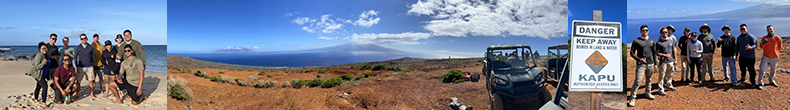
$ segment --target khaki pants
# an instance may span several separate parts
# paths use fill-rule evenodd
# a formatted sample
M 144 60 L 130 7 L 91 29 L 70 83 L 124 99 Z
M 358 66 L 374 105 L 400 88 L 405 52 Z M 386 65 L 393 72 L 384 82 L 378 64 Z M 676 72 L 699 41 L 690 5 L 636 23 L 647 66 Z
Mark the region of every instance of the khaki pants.
M 650 95 L 652 87 L 651 86 L 652 80 L 651 78 L 654 71 L 654 64 L 644 64 L 640 65 L 637 65 L 635 81 L 633 83 L 631 93 L 631 98 L 636 98 L 638 88 L 639 90 L 639 85 L 640 85 L 643 78 L 647 77 L 646 80 L 645 88 L 646 94 Z
M 665 91 L 664 84 L 668 84 L 670 88 L 673 88 L 672 82 L 673 76 L 674 70 L 673 72 L 674 64 L 671 62 L 664 62 L 666 63 L 659 64 L 659 84 L 658 82 L 659 91 Z
M 689 79 L 687 64 L 687 56 L 685 55 L 681 55 L 678 59 L 680 60 L 680 64 L 682 65 L 677 65 L 681 67 L 680 71 L 681 73 L 681 78 L 684 79 Z
M 710 77 L 710 79 L 714 79 L 713 74 L 714 74 L 712 65 L 713 57 L 713 53 L 702 53 L 702 57 L 701 58 L 703 59 L 702 66 L 703 73 L 702 73 L 698 76 L 702 76 L 699 78 L 704 79 L 706 77 L 704 73 L 708 73 Z

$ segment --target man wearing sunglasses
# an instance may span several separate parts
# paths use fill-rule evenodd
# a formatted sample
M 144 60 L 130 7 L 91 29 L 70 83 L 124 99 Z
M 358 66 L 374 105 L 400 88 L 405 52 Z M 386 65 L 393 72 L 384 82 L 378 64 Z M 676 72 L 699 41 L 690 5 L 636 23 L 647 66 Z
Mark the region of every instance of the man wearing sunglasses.
M 655 97 L 651 94 L 652 74 L 658 67 L 656 66 L 657 62 L 656 58 L 657 54 L 656 55 L 655 41 L 648 36 L 649 31 L 647 25 L 642 25 L 640 28 L 641 37 L 638 38 L 633 41 L 630 49 L 630 56 L 637 61 L 636 76 L 633 83 L 631 92 L 630 99 L 628 106 L 632 107 L 635 106 L 635 100 L 637 96 L 637 91 L 642 80 L 646 76 L 646 85 L 645 83 L 646 97 L 649 99 L 654 99 Z
M 675 88 L 672 84 L 671 82 L 672 74 L 674 68 L 674 64 L 675 60 L 672 54 L 673 52 L 674 54 L 674 47 L 675 42 L 671 41 L 668 35 L 669 33 L 667 28 L 662 27 L 660 30 L 661 35 L 658 42 L 656 44 L 656 51 L 659 61 L 659 81 L 658 85 L 659 89 L 659 94 L 663 96 L 663 95 L 667 95 L 665 91 L 669 90 L 670 91 L 675 90 Z M 665 89 L 664 84 L 668 84 L 668 88 Z
M 57 41 L 57 35 L 54 33 L 53 32 L 50 36 L 50 42 L 46 44 L 47 50 L 48 48 L 47 56 L 49 56 L 49 61 L 59 61 L 61 57 L 58 51 L 58 47 L 54 45 Z M 54 71 L 55 72 L 59 65 L 58 65 L 53 64 L 49 66 L 49 72 L 47 77 L 51 80 L 54 75 Z
M 131 45 L 131 48 L 135 50 L 137 52 L 133 53 L 142 61 L 143 65 L 146 65 L 147 59 L 146 61 L 146 56 L 145 51 L 142 45 L 139 41 L 132 39 L 132 33 L 130 30 L 126 30 L 123 32 L 124 38 L 124 42 L 120 43 L 120 47 L 124 47 L 127 45 Z M 121 58 L 125 61 L 128 56 L 124 55 L 123 52 L 123 48 L 118 48 L 118 52 L 120 52 L 116 55 Z
M 690 74 L 688 65 L 690 65 L 688 61 L 687 46 L 688 41 L 690 41 L 690 32 L 691 32 L 689 27 L 686 27 L 684 30 L 684 35 L 680 38 L 677 44 L 677 46 L 680 50 L 680 57 L 676 59 L 680 60 L 680 64 L 675 66 L 680 66 L 681 74 L 681 81 L 686 82 L 694 82 L 692 81 L 693 77 L 693 74 Z
M 752 88 L 756 88 L 756 82 L 755 80 L 756 76 L 756 71 L 754 66 L 755 64 L 755 60 L 756 56 L 755 54 L 755 50 L 757 47 L 757 39 L 752 34 L 748 33 L 748 29 L 746 24 L 742 24 L 738 27 L 740 27 L 740 31 L 741 33 L 737 38 L 736 46 L 737 46 L 735 55 L 739 65 L 741 72 L 741 77 L 739 81 L 737 82 L 742 83 L 746 82 L 745 81 L 747 70 L 748 70 L 750 78 L 751 86 Z
M 86 35 L 81 33 L 80 38 L 80 42 L 81 40 L 80 46 L 76 47 L 74 55 L 76 56 L 76 65 L 78 72 L 76 80 L 77 80 L 76 85 L 76 86 L 81 87 L 80 83 L 83 77 L 87 79 L 89 84 L 90 96 L 95 98 L 95 95 L 93 95 L 94 83 L 95 75 L 93 71 L 93 68 L 92 63 L 95 56 L 94 51 L 94 47 L 89 44 L 88 43 L 88 39 Z M 75 92 L 79 94 L 81 90 L 78 88 Z M 78 95 L 77 94 L 75 98 L 79 98 L 80 95 Z

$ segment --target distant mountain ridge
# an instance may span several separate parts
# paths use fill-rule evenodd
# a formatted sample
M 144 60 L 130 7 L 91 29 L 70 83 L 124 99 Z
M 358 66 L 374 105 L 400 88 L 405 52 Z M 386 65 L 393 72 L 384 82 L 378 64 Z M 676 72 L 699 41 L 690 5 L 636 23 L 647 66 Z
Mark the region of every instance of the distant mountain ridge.
M 762 4 L 758 5 L 745 8 L 728 11 L 709 14 L 699 15 L 686 16 L 682 17 L 676 17 L 679 18 L 758 18 L 781 17 L 790 17 L 790 5 L 783 5 L 765 4 Z
M 304 50 L 302 51 L 366 51 L 385 52 L 403 53 L 407 53 L 406 52 L 394 49 L 381 46 L 374 44 L 354 44 L 348 43 L 350 44 L 344 44 L 333 46 L 321 48 Z
M 222 48 L 214 51 L 213 53 L 255 53 L 259 51 L 256 51 L 250 48 L 230 47 L 226 48 Z

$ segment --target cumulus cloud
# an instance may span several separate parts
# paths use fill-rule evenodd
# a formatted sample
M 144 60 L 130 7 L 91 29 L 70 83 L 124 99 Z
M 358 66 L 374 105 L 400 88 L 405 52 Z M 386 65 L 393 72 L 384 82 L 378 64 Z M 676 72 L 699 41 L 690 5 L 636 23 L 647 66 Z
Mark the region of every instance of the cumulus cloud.
M 293 13 L 286 13 L 282 16 L 286 17 L 293 16 Z
M 296 19 L 292 20 L 292 22 L 300 25 L 308 25 L 303 27 L 300 29 L 308 32 L 313 33 L 318 32 L 318 30 L 323 33 L 332 33 L 339 29 L 341 29 L 344 25 L 340 23 L 336 22 L 332 19 L 328 18 L 332 15 L 330 14 L 325 14 L 327 15 L 322 15 L 320 19 L 316 19 L 304 17 L 297 17 Z
M 321 36 L 317 38 L 321 39 L 328 40 L 338 39 L 338 37 L 327 37 Z
M 369 27 L 373 25 L 378 23 L 380 19 L 381 18 L 377 17 L 378 13 L 379 12 L 374 10 L 371 10 L 367 11 L 361 12 L 363 13 L 359 15 L 359 19 L 352 23 L 355 24 L 353 25 L 365 27 Z M 376 16 L 375 18 L 373 17 Z
M 84 33 L 85 33 L 86 29 L 86 27 L 80 27 L 82 28 L 77 28 L 73 30 L 72 30 L 67 34 L 66 35 L 66 36 L 75 37 L 80 37 L 78 36 Z
M 406 33 L 394 34 L 386 33 L 372 34 L 368 33 L 362 34 L 354 34 L 350 37 L 350 41 L 351 41 L 358 44 L 369 44 L 373 43 L 380 44 L 419 44 L 418 40 L 422 39 L 426 39 L 432 36 L 431 34 L 427 33 L 422 33 L 404 32 Z
M 427 24 L 423 27 L 437 35 L 443 35 L 460 37 L 468 35 L 479 36 L 522 36 L 548 38 L 555 37 L 564 37 L 567 32 L 567 21 L 569 11 L 567 7 L 568 3 L 567 0 L 500 0 L 488 1 L 466 0 L 421 0 L 409 6 L 410 10 L 408 12 L 409 15 L 426 15 L 431 16 L 432 20 L 426 22 Z
M 742 2 L 754 2 L 766 4 L 784 5 L 790 5 L 790 0 L 731 0 L 729 1 Z

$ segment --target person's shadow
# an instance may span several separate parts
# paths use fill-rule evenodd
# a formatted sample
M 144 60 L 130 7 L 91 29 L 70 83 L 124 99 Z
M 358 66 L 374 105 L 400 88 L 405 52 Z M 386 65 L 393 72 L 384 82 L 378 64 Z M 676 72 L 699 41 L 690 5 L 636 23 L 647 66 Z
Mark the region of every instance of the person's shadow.
M 159 84 L 161 81 L 161 79 L 157 77 L 152 76 L 148 76 L 144 78 L 143 83 L 142 89 L 143 89 L 144 96 L 148 97 L 149 96 L 158 88 L 159 88 Z

